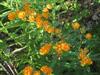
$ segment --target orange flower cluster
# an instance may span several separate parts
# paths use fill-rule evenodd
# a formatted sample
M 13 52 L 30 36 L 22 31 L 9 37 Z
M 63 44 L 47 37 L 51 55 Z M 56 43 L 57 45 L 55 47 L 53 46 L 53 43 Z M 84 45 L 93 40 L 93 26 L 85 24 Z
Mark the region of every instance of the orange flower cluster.
M 8 19 L 10 20 L 14 20 L 16 17 L 16 13 L 15 12 L 12 12 L 8 13 Z
M 48 54 L 51 48 L 51 45 L 52 44 L 49 43 L 45 44 L 45 45 L 41 47 L 39 53 L 40 51 L 40 55 L 44 55 Z
M 59 56 L 60 53 L 61 55 L 63 51 L 67 52 L 68 51 L 71 49 L 69 44 L 64 42 L 59 42 L 58 44 L 57 42 L 55 49 Z
M 48 20 L 47 21 L 49 13 L 49 9 L 52 9 L 52 7 L 49 3 L 43 10 L 42 14 L 37 14 L 36 18 L 37 28 L 39 28 L 43 27 L 45 31 L 49 33 L 53 33 L 54 31 L 54 27 L 50 26 Z M 47 20 L 42 20 L 42 18 L 46 19 Z
M 43 12 L 48 12 L 50 8 L 51 9 L 52 9 L 52 5 L 51 4 L 47 4 L 45 8 L 44 7 Z
M 26 16 L 26 15 L 25 11 L 19 11 L 18 14 L 18 18 L 24 20 Z
M 37 24 L 37 28 L 41 28 L 43 25 L 42 15 L 40 14 L 36 14 L 36 19 L 35 20 Z
M 72 27 L 74 30 L 78 30 L 80 28 L 80 24 L 78 22 L 74 22 L 73 24 L 72 22 Z
M 41 71 L 34 71 L 33 75 L 41 75 L 40 72 Z
M 30 14 L 32 14 L 34 11 L 35 10 L 30 8 L 31 4 L 32 3 L 25 3 L 23 7 L 23 9 L 27 15 Z
M 80 60 L 81 66 L 89 65 L 93 63 L 91 59 L 90 57 L 89 59 L 88 55 L 87 57 L 88 51 L 85 47 L 84 49 L 81 49 L 78 57 Z
M 87 55 L 89 51 L 85 48 L 83 49 L 81 48 L 80 50 L 79 57 L 77 58 L 82 59 Z
M 87 33 L 85 36 L 86 39 L 91 40 L 92 38 L 92 34 L 91 33 Z
M 91 59 L 92 58 L 87 57 L 83 57 L 85 58 L 80 61 L 81 65 L 81 66 L 90 65 L 93 63 Z
M 36 22 L 37 24 L 36 23 L 37 27 L 38 28 L 42 28 L 43 27 L 46 32 L 51 33 L 59 33 L 62 31 L 60 29 L 56 28 L 53 27 L 49 25 L 49 23 L 47 19 L 48 19 L 49 11 L 51 8 L 52 10 L 52 6 L 49 4 L 47 4 L 47 5 L 43 10 L 42 14 L 38 13 L 36 13 L 36 11 L 34 9 L 30 8 L 31 4 L 29 3 L 25 3 L 25 5 L 24 5 L 22 10 L 18 10 L 15 12 L 11 12 L 8 14 L 8 18 L 9 20 L 13 20 L 17 17 L 22 20 L 24 20 L 30 22 Z M 44 18 L 44 19 L 43 20 L 43 18 Z
M 46 75 L 51 75 L 53 71 L 52 68 L 46 65 L 44 66 L 43 66 L 39 69 Z
M 53 33 L 54 31 L 54 27 L 53 27 L 49 25 L 45 26 L 44 25 L 44 30 L 49 33 Z
M 31 9 L 30 7 L 30 3 L 27 3 L 24 5 L 22 10 L 18 10 L 14 12 L 10 12 L 8 15 L 8 19 L 11 20 L 13 20 L 18 17 L 19 19 L 27 21 L 32 22 L 34 21 L 33 16 L 32 14 L 34 14 L 34 9 Z M 28 21 L 27 18 L 26 17 L 28 17 Z M 31 15 L 32 17 L 30 17 Z
M 33 68 L 31 66 L 27 66 L 24 68 L 24 70 L 23 70 L 23 75 L 41 75 L 41 72 L 43 72 L 44 74 L 46 74 L 46 75 L 51 75 L 53 71 L 52 68 L 46 65 L 43 66 L 40 68 L 40 71 L 38 70 L 38 71 L 33 71 Z M 40 71 L 41 71 L 41 72 Z
M 43 27 L 46 32 L 51 33 L 56 33 L 57 34 L 61 32 L 61 30 L 57 28 L 55 28 L 51 26 L 50 26 L 48 21 L 44 21 L 43 25 L 44 23 L 44 26 Z
M 49 13 L 50 12 L 42 12 L 42 17 L 46 19 L 48 19 Z
M 40 71 L 33 71 L 33 68 L 30 66 L 26 66 L 23 71 L 23 75 L 40 75 Z
M 61 30 L 57 28 L 55 28 L 49 25 L 45 25 L 47 26 L 44 26 L 44 30 L 49 33 L 56 33 L 57 34 L 61 32 Z
M 33 68 L 30 66 L 26 66 L 23 71 L 23 74 L 26 75 L 32 75 L 33 71 Z

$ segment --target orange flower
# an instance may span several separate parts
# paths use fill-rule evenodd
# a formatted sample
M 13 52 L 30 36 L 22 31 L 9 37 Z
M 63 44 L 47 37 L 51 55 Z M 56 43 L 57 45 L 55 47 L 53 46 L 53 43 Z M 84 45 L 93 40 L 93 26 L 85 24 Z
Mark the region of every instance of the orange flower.
M 10 12 L 8 15 L 8 19 L 10 20 L 14 20 L 16 17 L 16 13 L 14 12 Z
M 92 61 L 89 57 L 85 57 L 80 61 L 81 65 L 81 66 L 90 65 L 93 63 Z
M 47 6 L 45 6 L 49 9 L 52 9 L 52 5 L 51 4 L 47 4 Z
M 75 31 L 76 30 L 80 28 L 80 24 L 78 22 L 74 22 L 73 24 L 72 22 L 72 27 Z
M 81 66 L 89 65 L 92 64 L 92 60 L 87 56 L 88 52 L 87 48 L 83 48 L 85 49 L 81 49 L 79 55 L 79 57 L 78 57 L 80 60 Z
M 49 53 L 51 46 L 51 45 L 52 44 L 48 43 L 46 44 L 42 47 L 40 49 L 40 55 L 45 55 Z
M 63 51 L 69 51 L 70 49 L 70 48 L 69 44 L 65 43 L 61 43 L 61 47 Z
M 44 8 L 43 11 L 44 13 L 45 11 L 45 13 L 49 11 L 48 8 Z
M 34 22 L 35 20 L 34 16 L 32 15 L 30 15 L 29 18 L 28 22 L 29 21 L 30 22 Z
M 49 33 L 53 33 L 54 32 L 54 28 L 52 27 L 48 27 L 47 32 Z
M 62 51 L 69 51 L 70 49 L 70 48 L 69 44 L 68 44 L 64 42 L 60 41 L 60 42 L 56 44 L 55 49 L 58 55 L 60 55 L 64 52 Z
M 47 21 L 43 21 L 43 25 L 44 27 L 49 25 L 49 22 Z
M 85 47 L 84 49 L 80 49 L 79 57 L 77 58 L 82 59 L 87 56 L 88 51 Z
M 23 74 L 26 75 L 32 75 L 33 71 L 33 68 L 30 66 L 26 66 L 23 71 Z
M 43 22 L 41 17 L 43 17 L 39 14 L 37 14 L 36 16 L 36 20 L 35 18 L 37 24 L 37 28 L 41 28 L 43 24 Z
M 57 44 L 55 48 L 56 51 L 58 55 L 61 55 L 63 51 L 62 52 L 61 45 L 59 44 Z
M 47 20 L 48 18 L 48 14 L 50 13 L 46 12 L 43 12 L 42 15 L 42 17 L 46 18 Z
M 28 2 L 24 4 L 23 9 L 25 10 L 29 10 L 30 9 L 30 5 L 32 5 Z
M 31 14 L 35 13 L 34 12 L 34 9 L 31 9 L 24 12 L 28 15 Z
M 54 28 L 48 25 L 46 26 L 44 26 L 45 31 L 47 31 L 49 33 L 53 33 L 54 32 Z
M 51 67 L 49 67 L 46 65 L 44 66 L 42 66 L 40 70 L 45 74 L 48 75 L 52 74 L 53 71 Z
M 26 2 L 23 7 L 23 11 L 25 11 L 26 15 L 30 15 L 30 14 L 34 13 L 34 9 L 32 9 L 30 8 L 31 4 L 32 3 Z
M 19 18 L 23 20 L 26 16 L 26 13 L 23 11 L 19 11 L 18 15 L 18 19 Z
M 36 22 L 38 22 L 42 20 L 41 17 L 41 16 L 42 15 L 38 14 L 36 16 L 36 20 L 35 18 Z
M 47 31 L 50 26 L 48 25 L 45 26 L 44 24 L 44 30 Z
M 61 32 L 61 30 L 57 28 L 55 28 L 54 31 L 54 33 L 58 33 L 57 34 Z
M 39 21 L 37 21 L 37 28 L 41 28 L 43 24 L 43 21 L 41 20 Z
M 43 26 L 44 24 L 44 30 L 49 33 L 57 33 L 57 34 L 61 32 L 61 30 L 53 27 L 49 25 L 48 21 L 44 21 Z
M 89 40 L 92 39 L 92 34 L 91 33 L 87 33 L 85 36 L 85 38 Z
M 42 20 L 41 16 L 42 17 L 40 14 L 36 14 L 36 18 L 35 21 L 38 22 Z
M 33 75 L 40 75 L 40 71 L 34 71 Z
M 24 10 L 26 14 L 30 14 L 31 10 L 30 9 L 30 5 L 32 4 L 28 3 L 25 3 L 23 7 L 23 11 Z

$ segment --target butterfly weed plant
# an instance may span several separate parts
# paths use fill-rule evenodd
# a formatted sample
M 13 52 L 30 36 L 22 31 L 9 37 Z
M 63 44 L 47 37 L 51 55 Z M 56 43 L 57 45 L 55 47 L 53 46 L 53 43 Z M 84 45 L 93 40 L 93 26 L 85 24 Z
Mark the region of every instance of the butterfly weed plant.
M 81 71 L 85 75 L 86 75 L 91 72 L 90 67 L 93 63 L 93 59 L 92 55 L 94 51 L 94 41 L 96 37 L 93 33 L 89 32 L 85 26 L 80 20 L 84 17 L 88 16 L 90 13 L 88 9 L 83 9 L 85 10 L 80 11 L 81 7 L 77 0 L 68 1 L 62 0 L 5 0 L 7 1 L 2 1 L 0 4 L 1 5 L 6 7 L 3 12 L 0 13 L 0 59 L 2 59 L 10 64 L 15 67 L 16 71 L 18 75 L 64 75 L 69 74 L 74 72 L 74 74 L 80 75 Z M 66 12 L 68 12 L 71 11 L 75 13 L 72 17 L 70 14 L 68 16 Z M 63 17 L 60 16 L 64 15 L 63 16 Z M 82 13 L 77 13 L 80 12 Z

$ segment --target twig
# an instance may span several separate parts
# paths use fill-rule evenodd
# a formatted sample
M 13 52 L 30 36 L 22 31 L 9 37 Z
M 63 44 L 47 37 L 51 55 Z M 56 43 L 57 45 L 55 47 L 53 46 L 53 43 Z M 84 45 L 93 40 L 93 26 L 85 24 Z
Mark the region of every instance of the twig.
M 3 69 L 7 74 L 8 75 L 17 75 L 17 71 L 15 67 L 10 65 L 7 61 L 2 60 L 2 58 L 0 58 L 0 64 Z
M 24 46 L 23 48 L 16 49 L 11 53 L 14 54 L 23 50 L 28 46 Z

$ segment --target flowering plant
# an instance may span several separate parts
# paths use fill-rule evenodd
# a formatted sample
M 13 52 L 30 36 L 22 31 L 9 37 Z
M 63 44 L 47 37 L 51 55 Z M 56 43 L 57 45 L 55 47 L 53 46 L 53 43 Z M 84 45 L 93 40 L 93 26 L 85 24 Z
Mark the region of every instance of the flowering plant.
M 14 66 L 17 70 L 18 75 L 43 75 L 41 74 L 48 75 L 66 75 L 66 73 L 75 72 L 79 69 L 81 73 L 84 69 L 84 72 L 89 72 L 90 68 L 89 66 L 93 64 L 92 56 L 94 44 L 93 40 L 95 39 L 94 34 L 93 34 L 87 30 L 87 29 L 80 20 L 84 17 L 88 15 L 90 13 L 87 11 L 84 16 L 83 14 L 81 17 L 77 15 L 76 14 L 80 9 L 80 5 L 77 2 L 77 0 L 74 1 L 74 0 L 69 3 L 68 1 L 60 0 L 46 0 L 48 1 L 42 0 L 31 0 L 27 1 L 23 0 L 12 0 L 12 4 L 9 3 L 10 1 L 8 3 L 8 8 L 11 10 L 6 12 L 6 17 L 9 21 L 6 22 L 0 21 L 0 32 L 4 33 L 7 36 L 3 39 L 0 39 L 0 58 L 2 57 L 3 59 L 7 61 Z M 65 14 L 66 18 L 61 18 L 62 15 L 70 10 L 76 13 L 75 14 L 75 15 L 70 19 Z M 2 15 L 2 20 L 5 15 L 5 13 L 3 14 Z

